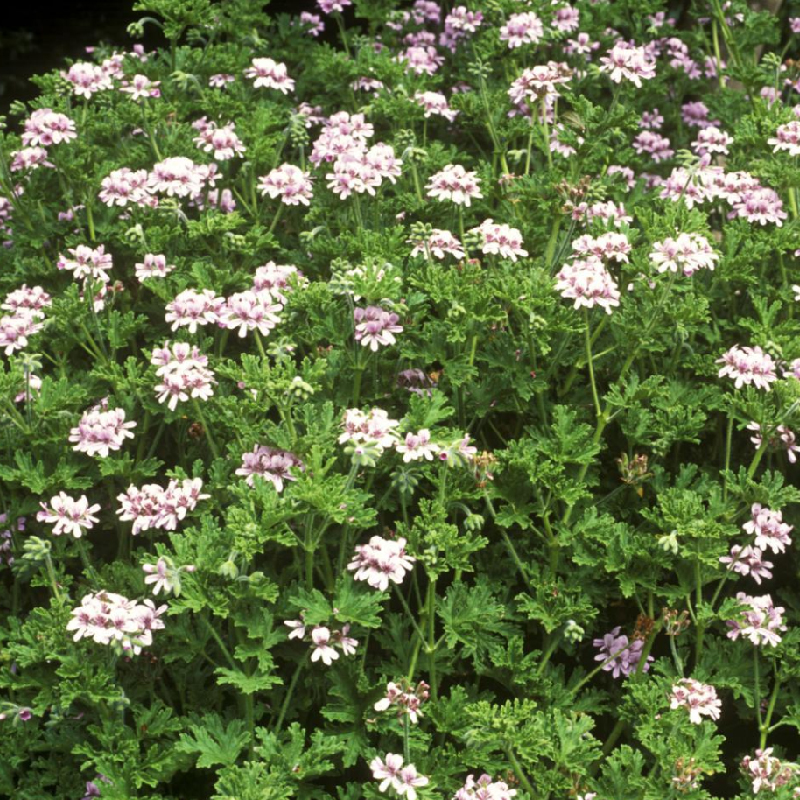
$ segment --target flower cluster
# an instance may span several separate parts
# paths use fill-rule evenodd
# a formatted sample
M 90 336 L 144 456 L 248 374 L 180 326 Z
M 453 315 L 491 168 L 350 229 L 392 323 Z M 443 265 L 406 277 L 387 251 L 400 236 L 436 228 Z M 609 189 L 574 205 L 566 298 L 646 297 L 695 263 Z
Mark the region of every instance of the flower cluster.
M 296 481 L 297 477 L 290 472 L 294 468 L 304 471 L 303 462 L 292 453 L 263 445 L 255 445 L 252 453 L 242 453 L 242 466 L 236 470 L 235 474 L 245 476 L 247 484 L 252 487 L 254 483 L 254 478 L 258 476 L 271 483 L 277 492 L 283 491 L 285 481 Z
M 151 364 L 157 366 L 156 375 L 161 378 L 161 382 L 155 388 L 159 404 L 167 402 L 170 409 L 174 411 L 179 402 L 186 402 L 189 398 L 206 400 L 213 395 L 213 385 L 216 381 L 213 371 L 208 367 L 208 358 L 200 352 L 196 346 L 181 342 L 171 343 L 167 340 L 161 348 L 154 348 L 151 357 Z
M 77 135 L 74 121 L 65 115 L 48 108 L 36 109 L 24 123 L 22 137 L 23 144 L 27 146 L 46 147 L 75 139 Z
M 332 630 L 327 627 L 319 625 L 313 627 L 310 634 L 310 641 L 313 646 L 311 653 L 311 661 L 316 662 L 320 660 L 327 666 L 331 666 L 334 660 L 338 660 L 340 656 L 337 647 L 347 656 L 355 653 L 358 641 L 349 636 L 350 624 L 343 626 L 341 630 Z M 283 623 L 291 629 L 288 635 L 289 639 L 295 638 L 303 640 L 306 636 L 307 627 L 302 618 L 298 620 L 288 620 Z
M 387 684 L 385 696 L 374 705 L 375 711 L 385 711 L 392 707 L 396 707 L 398 719 L 402 719 L 403 715 L 408 715 L 409 721 L 413 724 L 417 724 L 419 716 L 423 716 L 420 710 L 421 704 L 429 699 L 429 685 L 422 681 L 415 685 L 404 681 L 402 685 L 391 682 Z
M 516 48 L 528 44 L 538 44 L 544 36 L 544 27 L 539 17 L 534 12 L 522 12 L 510 15 L 507 21 L 500 29 L 500 40 L 507 42 L 509 48 Z
M 749 575 L 760 585 L 762 578 L 772 578 L 771 570 L 773 563 L 762 558 L 762 551 L 759 547 L 747 545 L 743 547 L 739 545 L 732 545 L 730 555 L 719 559 L 720 563 L 726 564 L 728 570 L 744 576 Z
M 623 41 L 617 41 L 607 55 L 600 58 L 600 71 L 609 75 L 610 79 L 616 83 L 621 83 L 623 79 L 631 82 L 638 88 L 642 88 L 642 80 L 649 80 L 655 77 L 655 60 L 644 47 L 638 47 Z
M 74 443 L 74 450 L 91 456 L 108 457 L 110 451 L 116 451 L 121 448 L 126 438 L 132 439 L 135 435 L 130 431 L 138 424 L 134 421 L 125 422 L 125 410 L 120 408 L 109 409 L 106 398 L 84 413 L 77 427 L 73 427 L 70 432 L 69 441 Z
M 469 231 L 479 237 L 481 244 L 481 251 L 485 254 L 492 254 L 515 261 L 520 257 L 528 257 L 528 253 L 523 247 L 522 235 L 520 231 L 505 224 L 496 223 L 491 219 L 486 219 L 481 225 Z
M 406 539 L 402 537 L 395 540 L 385 539 L 379 536 L 372 536 L 367 544 L 356 546 L 353 560 L 347 565 L 347 569 L 354 572 L 354 580 L 367 581 L 368 585 L 381 591 L 387 591 L 390 581 L 398 585 L 402 583 L 406 572 L 410 572 L 416 559 L 405 552 Z
M 344 431 L 339 438 L 339 443 L 353 442 L 357 444 L 371 443 L 381 451 L 396 444 L 398 440 L 396 429 L 399 425 L 398 421 L 390 419 L 387 412 L 379 408 L 373 408 L 366 414 L 358 409 L 348 409 L 345 414 L 343 422 Z
M 295 81 L 288 76 L 288 72 L 285 64 L 277 62 L 270 58 L 253 58 L 251 66 L 244 70 L 244 76 L 253 80 L 253 88 L 272 88 L 278 90 L 286 95 L 295 88 Z
M 511 788 L 505 781 L 494 781 L 489 774 L 482 774 L 476 782 L 474 776 L 470 774 L 467 778 L 465 784 L 457 791 L 451 800 L 510 800 L 517 794 L 517 790 Z
M 259 179 L 259 191 L 273 199 L 280 198 L 282 203 L 289 206 L 303 205 L 309 206 L 313 195 L 312 179 L 309 173 L 292 164 L 285 164 L 274 169 L 268 174 Z
M 218 297 L 211 289 L 205 289 L 199 292 L 193 289 L 187 289 L 175 297 L 166 307 L 165 322 L 172 323 L 171 328 L 173 332 L 185 327 L 191 335 L 197 332 L 198 326 L 215 325 L 220 324 L 223 309 L 226 303 L 225 298 Z
M 727 637 L 734 640 L 741 636 L 757 646 L 765 644 L 775 647 L 781 641 L 780 633 L 788 629 L 783 623 L 784 608 L 775 606 L 770 595 L 766 595 L 755 597 L 740 592 L 735 596 L 740 605 L 745 607 L 738 619 L 726 621 L 728 629 Z
M 663 241 L 654 243 L 650 256 L 650 260 L 658 272 L 671 271 L 689 277 L 699 270 L 704 269 L 713 270 L 720 257 L 713 250 L 705 236 L 693 233 L 681 233 L 675 238 L 669 237 Z
M 235 123 L 229 123 L 222 127 L 217 127 L 216 123 L 203 120 L 193 126 L 200 132 L 193 140 L 198 148 L 208 153 L 212 153 L 214 158 L 219 161 L 228 160 L 244 154 L 246 149 L 235 132 Z
M 573 299 L 575 308 L 585 307 L 591 308 L 597 305 L 604 309 L 608 314 L 612 314 L 612 307 L 620 305 L 620 293 L 616 283 L 600 259 L 595 256 L 576 260 L 563 266 L 557 275 L 556 289 L 566 299 Z
M 118 594 L 103 591 L 96 593 L 89 593 L 82 598 L 81 605 L 72 610 L 72 618 L 66 625 L 67 631 L 74 631 L 73 640 L 77 642 L 83 638 L 90 638 L 96 643 L 113 647 L 123 653 L 139 655 L 142 649 L 151 645 L 153 640 L 153 632 L 165 628 L 164 621 L 160 618 L 167 609 L 165 605 L 157 608 L 153 602 L 149 600 L 138 603 Z
M 429 779 L 425 776 L 419 775 L 416 768 L 413 764 L 403 765 L 404 761 L 401 755 L 390 753 L 386 753 L 385 761 L 377 756 L 370 762 L 373 778 L 381 782 L 378 787 L 380 792 L 386 792 L 390 787 L 396 795 L 413 800 L 417 798 L 417 788 L 429 784 Z
M 752 385 L 759 389 L 770 390 L 770 384 L 777 380 L 776 365 L 771 356 L 763 351 L 760 347 L 745 347 L 733 346 L 716 361 L 725 365 L 719 370 L 719 377 L 727 376 L 735 380 L 734 387 L 738 389 L 745 385 Z
M 442 201 L 449 200 L 455 204 L 470 207 L 472 199 L 478 199 L 483 197 L 480 190 L 480 181 L 476 178 L 476 173 L 467 171 L 463 166 L 450 164 L 441 171 L 431 176 L 427 188 L 427 197 Z
M 785 547 L 791 544 L 789 533 L 793 530 L 793 526 L 783 522 L 781 511 L 774 511 L 763 507 L 758 503 L 754 503 L 751 508 L 751 519 L 744 523 L 742 527 L 748 534 L 755 536 L 754 543 L 755 547 L 770 550 L 775 553 L 785 553 Z
M 778 791 L 800 775 L 800 770 L 796 764 L 789 762 L 783 762 L 773 755 L 773 747 L 755 750 L 755 758 L 746 755 L 741 762 L 742 770 L 747 778 L 752 782 L 752 791 L 754 795 L 760 794 L 762 790 L 773 793 Z M 797 790 L 793 795 L 797 797 Z
M 415 245 L 409 255 L 413 256 L 424 255 L 429 258 L 434 257 L 442 261 L 448 254 L 458 259 L 466 258 L 466 254 L 461 243 L 450 231 L 433 228 L 425 237 L 412 238 L 407 241 Z
M 188 513 L 194 511 L 198 502 L 211 496 L 202 493 L 203 483 L 201 479 L 172 480 L 164 487 L 154 484 L 148 484 L 138 488 L 131 484 L 126 492 L 118 495 L 117 499 L 122 505 L 116 512 L 121 521 L 133 521 L 132 534 L 136 535 L 142 532 L 153 530 L 163 530 L 174 531 Z
M 145 585 L 151 586 L 153 595 L 157 596 L 162 590 L 167 594 L 172 593 L 179 597 L 181 590 L 180 572 L 194 572 L 196 568 L 192 565 L 186 565 L 176 568 L 171 559 L 162 557 L 154 564 L 144 564 L 142 568 L 145 574 L 144 581 Z
M 41 331 L 44 327 L 45 314 L 44 309 L 52 306 L 52 297 L 40 286 L 29 288 L 26 284 L 18 289 L 11 292 L 6 296 L 0 308 L 11 313 L 0 316 L 0 346 L 7 356 L 27 346 L 29 337 Z
M 175 266 L 166 264 L 166 256 L 162 254 L 145 254 L 142 262 L 135 263 L 135 274 L 137 279 L 141 282 L 149 278 L 165 278 L 168 273 L 174 271 Z
M 85 494 L 76 500 L 62 491 L 51 499 L 49 506 L 44 503 L 40 503 L 42 510 L 38 512 L 37 517 L 38 521 L 53 525 L 52 534 L 56 536 L 63 534 L 71 535 L 75 538 L 81 538 L 84 532 L 90 530 L 100 519 L 93 515 L 101 509 L 100 504 L 90 505 Z
M 393 312 L 387 311 L 378 306 L 369 306 L 365 308 L 358 307 L 354 309 L 355 334 L 355 341 L 360 343 L 364 347 L 369 347 L 373 352 L 377 352 L 380 346 L 387 346 L 397 343 L 394 334 L 403 332 L 403 328 L 399 323 L 399 315 Z
M 685 706 L 689 711 L 690 723 L 701 725 L 703 715 L 715 720 L 719 719 L 721 708 L 721 703 L 713 686 L 705 684 L 691 678 L 683 678 L 673 685 L 670 697 L 670 708 L 674 710 Z
M 423 106 L 425 119 L 435 115 L 441 116 L 451 122 L 453 122 L 460 112 L 449 107 L 445 96 L 441 93 L 428 91 L 415 93 L 415 100 L 418 105 Z
M 628 635 L 620 635 L 621 628 L 617 626 L 601 638 L 593 640 L 593 646 L 599 649 L 599 653 L 594 657 L 595 661 L 603 662 L 602 671 L 611 671 L 614 678 L 627 677 L 632 673 L 640 670 L 647 673 L 651 662 L 655 659 L 650 656 L 640 665 L 645 641 L 637 638 L 630 642 Z

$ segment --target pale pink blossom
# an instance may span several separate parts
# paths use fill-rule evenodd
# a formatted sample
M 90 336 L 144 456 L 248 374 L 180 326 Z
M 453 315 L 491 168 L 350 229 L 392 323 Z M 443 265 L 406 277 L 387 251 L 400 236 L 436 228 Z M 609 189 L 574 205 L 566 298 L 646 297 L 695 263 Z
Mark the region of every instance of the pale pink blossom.
M 289 77 L 285 64 L 277 62 L 270 58 L 256 58 L 251 61 L 251 66 L 244 70 L 245 77 L 254 79 L 253 88 L 274 88 L 286 94 L 295 89 L 295 81 Z
M 690 722 L 698 725 L 702 723 L 702 717 L 707 716 L 714 720 L 720 719 L 721 703 L 714 687 L 700 682 L 691 678 L 683 678 L 673 685 L 670 697 L 670 708 L 673 710 L 684 707 L 688 709 Z
M 62 491 L 57 495 L 52 497 L 49 506 L 44 503 L 40 503 L 42 510 L 38 512 L 37 517 L 38 521 L 53 525 L 52 533 L 55 537 L 64 533 L 80 539 L 84 532 L 92 529 L 100 519 L 93 515 L 100 511 L 101 505 L 95 504 L 90 506 L 87 498 L 84 494 L 76 500 Z

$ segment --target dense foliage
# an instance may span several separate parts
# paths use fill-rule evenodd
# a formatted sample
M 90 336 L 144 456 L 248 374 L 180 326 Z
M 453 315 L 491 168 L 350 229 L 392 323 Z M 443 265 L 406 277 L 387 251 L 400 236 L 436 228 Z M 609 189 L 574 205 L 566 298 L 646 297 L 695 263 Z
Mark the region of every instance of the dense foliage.
M 799 65 L 791 60 L 800 23 L 789 3 L 774 14 L 741 2 L 697 2 L 677 21 L 660 0 L 450 3 L 320 0 L 318 14 L 270 17 L 263 0 L 138 0 L 133 36 L 157 25 L 166 44 L 156 52 L 93 50 L 87 60 L 38 78 L 39 99 L 13 107 L 1 138 L 0 372 L 0 794 L 20 800 L 79 797 L 237 800 L 405 797 L 507 800 L 796 797 L 800 791 L 800 595 L 795 588 L 800 395 Z

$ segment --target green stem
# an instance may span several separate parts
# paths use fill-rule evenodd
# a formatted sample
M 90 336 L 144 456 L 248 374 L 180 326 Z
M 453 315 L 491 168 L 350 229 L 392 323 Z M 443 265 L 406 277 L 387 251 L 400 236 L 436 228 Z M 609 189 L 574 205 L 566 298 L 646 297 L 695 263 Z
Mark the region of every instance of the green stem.
M 213 625 L 205 616 L 201 616 L 200 618 L 206 628 L 219 647 L 229 666 L 233 669 L 237 669 L 237 664 L 226 645 Z
M 590 318 L 588 309 L 584 307 L 585 331 L 585 345 L 588 368 L 592 391 L 593 401 L 595 409 L 596 417 L 599 420 L 601 413 L 600 403 L 596 385 L 593 364 Z
M 761 704 L 760 668 L 759 659 L 759 652 L 758 647 L 753 647 L 754 691 L 754 698 L 759 728 L 759 732 L 763 731 L 763 722 Z
M 59 605 L 64 601 L 60 590 L 58 584 L 51 556 L 48 552 L 45 556 L 45 564 L 47 573 L 53 590 L 54 596 Z
M 307 653 L 297 664 L 293 674 L 286 694 L 283 701 L 275 727 L 274 731 L 277 735 L 282 727 L 289 704 L 293 694 L 301 672 L 308 658 Z
M 781 684 L 781 679 L 776 672 L 773 688 L 765 718 L 761 727 L 760 740 L 760 749 L 764 750 L 766 746 L 772 719 L 778 697 L 779 691 Z M 757 652 L 757 647 L 754 651 Z
M 207 440 L 213 456 L 216 459 L 220 457 L 220 453 L 213 437 L 209 426 L 204 416 L 199 403 L 195 397 L 192 402 L 196 413 L 205 431 Z
M 537 796 L 530 782 L 524 772 L 510 744 L 506 749 L 506 753 L 509 761 L 512 767 L 513 771 L 519 782 L 532 800 L 537 797 Z
M 410 747 L 410 722 L 408 713 L 403 713 L 403 742 L 404 764 L 411 764 Z
M 438 680 L 435 655 L 436 648 L 435 631 L 435 612 L 436 590 L 436 576 L 430 580 L 426 604 L 429 629 L 429 634 L 428 645 L 426 649 L 429 656 L 429 662 L 430 680 L 431 688 L 430 692 L 431 700 L 435 702 L 438 698 Z

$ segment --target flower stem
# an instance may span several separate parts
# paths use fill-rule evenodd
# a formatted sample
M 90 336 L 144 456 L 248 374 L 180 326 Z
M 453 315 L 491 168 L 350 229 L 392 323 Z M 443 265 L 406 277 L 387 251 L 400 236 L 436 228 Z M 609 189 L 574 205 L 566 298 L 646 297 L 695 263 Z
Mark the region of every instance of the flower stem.
M 594 406 L 597 419 L 599 420 L 601 413 L 600 403 L 595 380 L 593 364 L 593 360 L 591 338 L 591 327 L 588 309 L 584 307 L 585 329 L 585 344 L 587 361 L 591 385 Z
M 199 403 L 196 398 L 192 401 L 196 413 L 206 433 L 206 437 L 213 456 L 216 459 L 220 457 L 220 453 L 213 437 L 209 426 L 204 416 Z
M 281 707 L 278 718 L 276 722 L 274 731 L 277 735 L 280 731 L 291 699 L 293 694 L 301 672 L 307 660 L 308 654 L 306 654 L 297 664 L 292 677 Z

